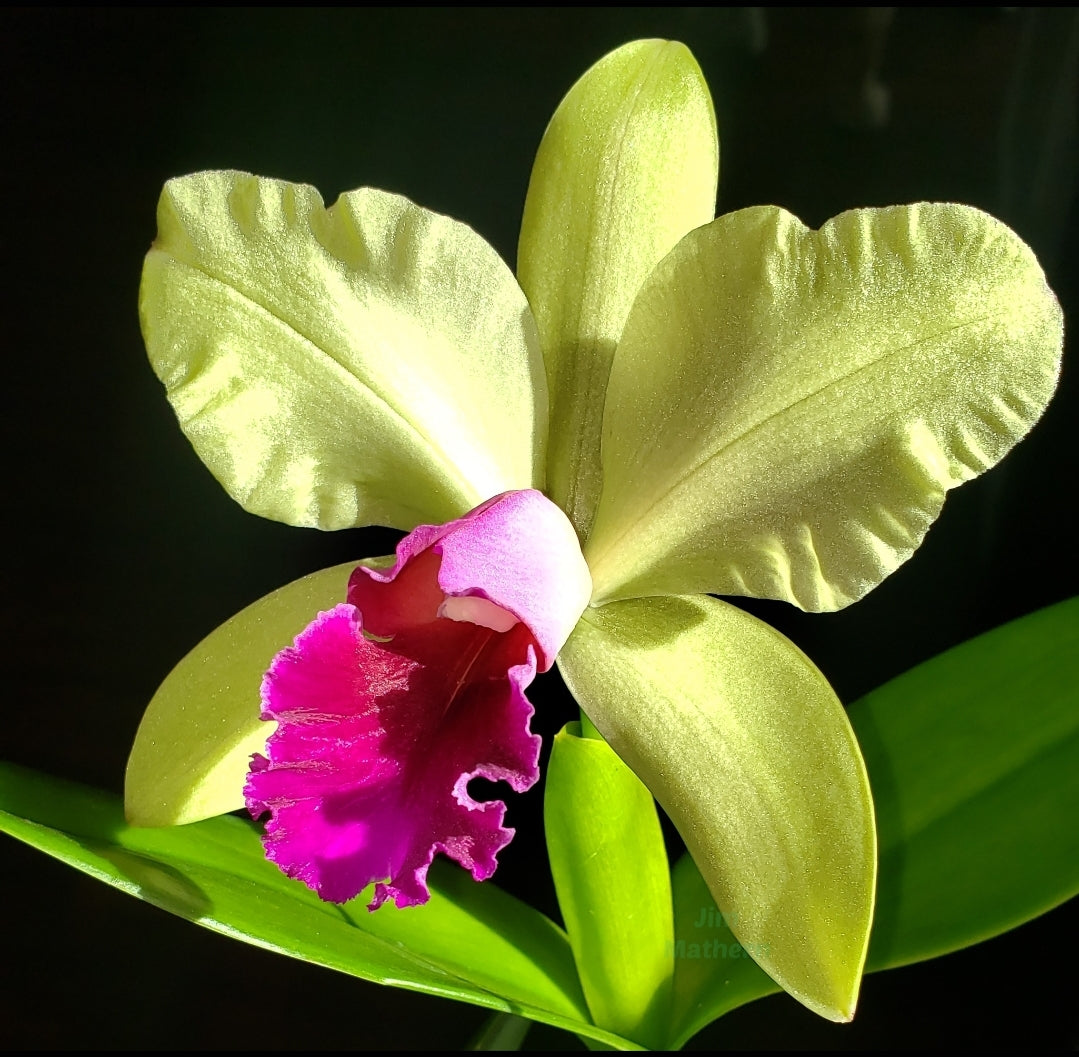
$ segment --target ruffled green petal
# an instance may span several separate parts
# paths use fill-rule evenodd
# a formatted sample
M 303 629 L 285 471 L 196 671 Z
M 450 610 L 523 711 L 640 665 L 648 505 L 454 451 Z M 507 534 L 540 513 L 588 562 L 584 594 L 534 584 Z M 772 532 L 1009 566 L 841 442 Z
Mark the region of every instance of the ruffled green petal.
M 207 466 L 235 499 L 253 513 L 289 523 L 331 529 L 374 523 L 402 528 L 451 520 L 497 492 L 541 485 L 546 433 L 546 385 L 535 326 L 522 291 L 496 252 L 467 226 L 419 207 L 402 197 L 373 189 L 348 192 L 327 210 L 315 188 L 233 172 L 206 172 L 168 182 L 158 207 L 158 237 L 146 259 L 140 297 L 143 332 L 151 360 L 184 430 Z
M 588 610 L 558 660 L 567 684 L 604 737 L 654 794 L 678 828 L 740 945 L 784 988 L 811 1009 L 832 1020 L 849 1020 L 853 1015 L 871 924 L 876 862 L 873 813 L 865 767 L 843 709 L 823 676 L 795 646 L 772 628 L 724 602 L 703 596 L 636 599 Z
M 252 752 L 264 753 L 266 741 L 276 725 L 260 720 L 260 689 L 262 678 L 275 654 L 288 645 L 319 611 L 328 610 L 346 597 L 348 580 L 357 563 L 351 562 L 317 572 L 287 585 L 253 603 L 206 637 L 175 667 L 152 698 L 138 730 L 127 767 L 125 786 L 125 812 L 132 825 L 161 826 L 188 823 L 244 807 L 244 784 Z
M 815 233 L 781 208 L 757 207 L 730 214 L 688 235 L 655 271 L 635 304 L 614 364 L 607 396 L 603 445 L 604 493 L 587 553 L 598 600 L 648 594 L 705 592 L 784 599 L 808 610 L 835 610 L 861 597 L 910 556 L 941 509 L 946 491 L 997 463 L 1039 418 L 1057 383 L 1062 339 L 1061 311 L 1031 250 L 1002 223 L 969 206 L 924 204 L 844 213 Z
M 629 43 L 603 58 L 576 83 L 553 115 L 536 157 L 525 206 L 519 246 L 518 273 L 539 325 L 551 396 L 551 442 L 548 475 L 548 494 L 567 512 L 582 538 L 588 532 L 600 486 L 599 448 L 604 393 L 613 353 L 637 290 L 657 262 L 690 230 L 714 217 L 718 171 L 718 138 L 710 95 L 701 71 L 685 45 L 655 39 Z

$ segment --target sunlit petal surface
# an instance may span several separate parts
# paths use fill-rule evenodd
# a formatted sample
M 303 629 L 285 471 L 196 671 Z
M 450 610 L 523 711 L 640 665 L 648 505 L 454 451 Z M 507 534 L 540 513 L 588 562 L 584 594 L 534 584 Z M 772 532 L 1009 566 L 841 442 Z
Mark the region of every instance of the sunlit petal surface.
M 518 275 L 538 321 L 551 398 L 551 438 L 548 472 L 549 495 L 565 510 L 582 538 L 587 535 L 600 487 L 599 447 L 604 395 L 612 357 L 636 293 L 655 264 L 690 230 L 714 218 L 718 171 L 718 141 L 711 99 L 700 68 L 684 44 L 644 39 L 627 44 L 604 57 L 577 81 L 552 117 L 536 156 L 524 210 L 518 254 Z
M 169 181 L 158 205 L 158 236 L 145 262 L 139 307 L 147 350 L 183 429 L 208 467 L 234 498 L 252 512 L 292 524 L 334 529 L 370 523 L 410 529 L 420 522 L 449 520 L 497 492 L 542 484 L 547 424 L 546 384 L 535 326 L 522 290 L 498 254 L 468 226 L 420 207 L 400 196 L 369 188 L 349 192 L 327 209 L 315 188 L 233 172 L 206 172 Z
M 1004 456 L 1040 416 L 1057 383 L 1062 339 L 1061 311 L 1032 252 L 1010 229 L 986 214 L 967 206 L 922 204 L 843 213 L 814 232 L 777 207 L 755 207 L 724 216 L 688 235 L 658 267 L 635 303 L 613 366 L 605 411 L 603 498 L 586 552 L 596 585 L 596 598 L 700 592 L 785 599 L 807 610 L 835 610 L 861 597 L 911 555 L 940 511 L 947 490 L 986 470 Z

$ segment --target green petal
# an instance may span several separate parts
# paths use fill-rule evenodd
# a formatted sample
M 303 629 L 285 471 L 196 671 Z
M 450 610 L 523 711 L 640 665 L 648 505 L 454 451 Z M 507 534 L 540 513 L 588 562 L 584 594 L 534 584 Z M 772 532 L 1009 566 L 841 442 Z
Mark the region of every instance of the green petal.
M 243 789 L 251 753 L 263 751 L 274 724 L 259 720 L 261 680 L 275 654 L 290 644 L 317 613 L 345 600 L 348 580 L 356 561 L 317 572 L 287 585 L 253 603 L 206 637 L 175 667 L 152 698 L 138 730 L 127 767 L 125 786 L 125 808 L 128 820 L 138 826 L 163 826 L 187 823 L 244 807 Z
M 639 1049 L 637 1045 L 590 1024 L 565 934 L 543 915 L 489 883 L 477 885 L 465 871 L 437 860 L 429 873 L 431 900 L 421 907 L 368 913 L 364 899 L 342 906 L 326 903 L 266 860 L 256 828 L 235 817 L 208 819 L 183 828 L 139 829 L 125 825 L 117 797 L 0 762 L 0 830 L 100 880 L 195 923 L 244 942 L 371 981 L 471 1003 L 550 1024 L 620 1050 Z
M 158 208 L 158 237 L 146 260 L 139 302 L 148 354 L 189 440 L 223 486 L 249 511 L 289 523 L 330 529 L 377 523 L 405 529 L 452 519 L 500 491 L 541 485 L 546 426 L 546 386 L 535 327 L 523 294 L 499 255 L 469 227 L 380 190 L 363 189 L 342 195 L 328 210 L 314 188 L 232 172 L 206 172 L 168 182 Z
M 862 596 L 910 556 L 941 509 L 946 490 L 992 466 L 1031 428 L 1054 391 L 1063 332 L 1060 310 L 1031 251 L 1005 225 L 970 207 L 925 204 L 843 213 L 815 233 L 778 207 L 756 207 L 725 216 L 687 236 L 653 274 L 634 307 L 610 377 L 603 439 L 604 494 L 587 552 L 598 600 L 644 594 L 705 592 L 785 599 L 807 610 L 835 610 Z
M 711 98 L 699 67 L 685 46 L 657 39 L 630 43 L 604 57 L 575 84 L 552 117 L 536 157 L 525 206 L 519 246 L 518 274 L 536 317 L 542 341 L 551 397 L 551 434 L 548 479 L 549 496 L 567 512 L 582 538 L 587 534 L 600 488 L 599 447 L 604 393 L 613 353 L 637 290 L 657 262 L 690 230 L 714 217 L 718 168 L 718 142 Z
M 669 1030 L 671 987 L 674 966 L 671 879 L 664 841 L 652 794 L 603 740 L 578 736 L 573 723 L 556 735 L 546 776 L 544 814 L 548 852 L 559 903 L 588 1006 L 595 1024 L 653 1048 L 665 1046 Z
M 741 945 L 789 992 L 813 1010 L 835 1021 L 853 1016 L 872 915 L 875 868 L 875 838 L 870 793 L 862 759 L 843 710 L 823 676 L 797 648 L 775 630 L 730 605 L 709 597 L 670 597 L 623 601 L 588 610 L 558 659 L 568 686 L 610 744 L 651 790 L 677 826 Z

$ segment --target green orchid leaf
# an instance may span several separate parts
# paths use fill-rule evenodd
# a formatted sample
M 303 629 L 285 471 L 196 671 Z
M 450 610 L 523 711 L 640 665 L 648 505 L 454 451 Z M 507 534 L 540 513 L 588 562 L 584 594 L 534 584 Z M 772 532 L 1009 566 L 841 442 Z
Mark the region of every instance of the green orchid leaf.
M 544 812 L 548 851 L 560 907 L 592 1020 L 613 1032 L 655 1048 L 665 1046 L 669 1029 L 673 950 L 672 897 L 668 858 L 653 797 L 604 740 L 579 736 L 579 724 L 570 724 L 555 737 L 546 780 Z
M 732 930 L 732 916 L 719 910 L 700 872 L 689 854 L 682 856 L 672 871 L 675 931 L 675 963 L 674 1012 L 668 1048 L 679 1049 L 698 1032 L 723 1015 L 751 1001 L 781 991 L 780 987 L 753 961 Z
M 566 936 L 546 917 L 488 883 L 479 886 L 464 872 L 438 860 L 430 873 L 431 899 L 426 905 L 404 911 L 367 912 L 363 898 L 343 906 L 326 903 L 265 860 L 256 829 L 238 818 L 224 817 L 164 830 L 127 827 L 118 798 L 7 764 L 0 764 L 0 830 L 128 893 L 225 935 L 368 980 L 455 999 L 551 1024 L 621 1050 L 638 1046 L 590 1023 Z
M 835 610 L 861 597 L 910 556 L 941 509 L 946 491 L 997 463 L 1037 420 L 1056 386 L 1062 341 L 1061 312 L 1030 249 L 1002 223 L 969 206 L 926 204 L 845 212 L 814 232 L 780 208 L 759 206 L 725 216 L 687 236 L 653 273 L 634 306 L 613 366 L 607 396 L 603 443 L 604 494 L 586 552 L 596 588 L 594 601 L 651 594 L 707 592 L 784 599 L 808 610 Z
M 139 727 L 127 767 L 124 793 L 128 820 L 139 826 L 163 826 L 187 823 L 244 807 L 243 789 L 251 754 L 263 751 L 274 724 L 259 720 L 261 680 L 275 654 L 290 644 L 316 614 L 346 600 L 348 578 L 358 563 L 352 562 L 317 572 L 283 587 L 253 603 L 202 640 L 169 674 L 150 702 Z
M 823 676 L 795 646 L 769 626 L 717 599 L 700 596 L 638 599 L 588 609 L 558 660 L 568 686 L 606 740 L 651 790 L 677 826 L 741 946 L 792 995 L 828 1019 L 847 1020 L 853 1015 L 871 923 L 876 859 L 872 805 L 863 763 L 843 709 Z
M 328 209 L 314 188 L 232 172 L 207 172 L 169 181 L 159 202 L 157 239 L 146 259 L 139 301 L 146 348 L 185 432 L 210 470 L 244 509 L 291 524 L 333 529 L 372 523 L 407 529 L 423 522 L 444 523 L 503 490 L 541 486 L 546 430 L 546 384 L 535 326 L 522 292 L 498 254 L 470 228 L 389 193 L 367 188 L 344 194 Z
M 518 275 L 535 314 L 543 346 L 551 399 L 551 431 L 547 494 L 566 511 L 582 539 L 587 535 L 600 486 L 599 450 L 603 400 L 612 356 L 634 297 L 652 268 L 688 231 L 714 218 L 718 173 L 718 138 L 710 95 L 701 71 L 686 46 L 657 39 L 630 43 L 605 56 L 576 83 L 553 115 L 536 157 L 524 209 L 518 256 Z
M 880 855 L 876 909 L 866 969 L 871 972 L 920 961 L 970 946 L 1022 924 L 1079 893 L 1079 636 L 1079 599 L 1073 599 L 1022 618 L 943 653 L 878 688 L 851 706 L 848 713 L 861 745 L 874 794 Z M 712 1021 L 743 1004 L 776 991 L 776 985 L 752 962 L 706 952 L 730 947 L 727 925 L 690 856 L 683 856 L 673 870 L 676 942 L 675 1029 L 670 1045 L 676 1049 Z
M 869 958 L 870 968 L 888 968 L 933 957 L 1000 934 L 1079 894 L 1079 625 L 1079 597 L 1031 614 L 947 651 L 866 695 L 850 707 L 850 718 L 862 746 L 874 790 L 880 837 L 880 892 Z

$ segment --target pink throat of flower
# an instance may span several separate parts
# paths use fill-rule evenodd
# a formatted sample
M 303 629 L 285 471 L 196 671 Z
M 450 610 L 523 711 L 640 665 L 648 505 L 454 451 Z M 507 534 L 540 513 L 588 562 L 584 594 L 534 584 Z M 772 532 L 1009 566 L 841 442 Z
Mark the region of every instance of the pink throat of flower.
M 538 492 L 514 492 L 492 499 L 456 522 L 416 528 L 398 547 L 395 567 L 382 571 L 358 567 L 349 582 L 348 601 L 319 616 L 272 663 L 262 686 L 263 718 L 278 722 L 264 756 L 254 757 L 245 792 L 252 815 L 272 814 L 263 835 L 268 858 L 329 901 L 344 902 L 375 882 L 371 910 L 391 898 L 401 908 L 428 900 L 426 874 L 435 853 L 442 852 L 483 880 L 495 872 L 497 852 L 512 838 L 502 801 L 476 802 L 467 791 L 472 777 L 507 782 L 514 791 L 526 791 L 538 778 L 539 739 L 528 730 L 533 710 L 524 692 L 538 670 L 547 670 L 588 601 L 590 584 L 575 536 L 564 515 Z

